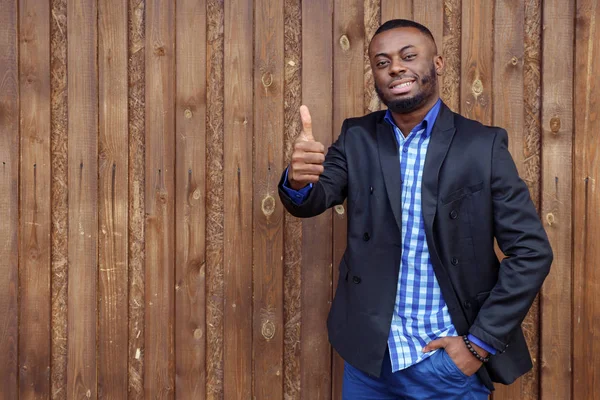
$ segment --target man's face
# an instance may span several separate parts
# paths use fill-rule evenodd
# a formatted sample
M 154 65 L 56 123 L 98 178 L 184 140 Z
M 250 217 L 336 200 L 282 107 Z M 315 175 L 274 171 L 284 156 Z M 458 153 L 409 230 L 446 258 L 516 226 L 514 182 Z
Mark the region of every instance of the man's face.
M 415 28 L 406 27 L 388 30 L 376 35 L 372 40 L 369 50 L 370 61 L 377 93 L 382 102 L 393 112 L 402 114 L 411 112 L 426 106 L 438 97 L 437 75 L 441 73 L 443 66 L 443 61 L 441 57 L 436 55 L 435 45 L 430 38 Z

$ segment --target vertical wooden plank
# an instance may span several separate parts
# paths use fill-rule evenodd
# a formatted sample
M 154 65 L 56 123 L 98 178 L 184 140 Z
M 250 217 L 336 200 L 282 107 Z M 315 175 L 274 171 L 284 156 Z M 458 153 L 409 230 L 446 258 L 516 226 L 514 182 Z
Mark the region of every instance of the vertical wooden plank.
M 542 311 L 541 324 L 541 398 L 551 398 L 570 399 L 572 380 L 572 305 L 570 301 L 572 297 L 572 262 L 571 243 L 572 178 L 573 88 L 573 55 L 568 49 L 573 49 L 574 31 L 574 3 L 554 0 L 545 0 L 543 4 L 543 19 L 542 126 L 543 130 L 542 155 L 542 186 L 544 190 L 542 200 L 542 216 L 554 253 L 554 263 L 542 290 L 540 307 Z
M 443 101 L 447 104 L 449 108 L 456 112 L 460 112 L 461 60 L 461 34 L 462 30 L 461 9 L 461 0 L 444 0 L 443 33 L 442 46 L 441 51 L 445 59 L 444 75 L 442 80 L 441 97 Z M 438 45 L 438 51 L 440 51 L 439 44 Z
M 52 305 L 51 310 L 51 400 L 62 400 L 67 399 L 67 297 L 68 257 L 68 195 L 67 108 L 67 0 L 51 0 L 51 61 L 51 194 L 51 212 L 52 224 L 51 239 L 52 243 L 51 256 L 52 265 L 51 278 Z
M 253 359 L 254 399 L 283 399 L 283 208 L 277 201 L 277 186 L 283 166 L 283 124 L 284 118 L 283 101 L 284 23 L 283 2 L 276 0 L 256 0 L 255 7 L 254 89 L 254 153 L 253 232 L 253 266 L 254 295 L 253 322 Z
M 541 71 L 541 0 L 527 0 L 524 4 L 524 57 L 523 61 L 524 105 L 524 136 L 522 146 L 522 162 L 519 167 L 520 175 L 528 186 L 532 200 L 539 214 L 540 208 L 541 176 L 541 129 L 540 120 L 541 98 Z M 526 399 L 537 399 L 539 395 L 539 347 L 540 319 L 539 294 L 532 304 L 529 314 L 525 319 L 522 326 L 529 348 L 533 363 L 533 370 L 521 378 L 520 386 L 521 390 L 520 396 Z
M 146 2 L 146 80 L 145 84 L 146 104 L 146 156 L 145 160 L 146 241 L 145 288 L 146 315 L 145 326 L 145 367 L 144 376 L 145 398 L 174 398 L 174 393 L 174 288 L 174 210 L 175 194 L 174 189 L 175 145 L 174 130 L 175 126 L 174 111 L 175 58 L 174 54 L 175 24 L 174 2 L 166 0 L 151 0 Z
M 97 397 L 96 337 L 98 220 L 98 137 L 97 4 L 95 0 L 81 1 L 69 0 L 67 4 L 68 20 L 68 108 L 69 112 L 68 127 L 68 169 L 69 191 L 68 195 L 69 215 L 68 252 L 69 256 L 68 275 L 68 355 L 67 378 L 68 398 Z
M 331 399 L 331 349 L 327 339 L 326 320 L 331 300 L 332 240 L 332 214 L 329 210 L 319 216 L 303 221 L 301 286 L 302 290 L 301 335 L 301 400 Z M 331 145 L 332 131 L 332 71 L 333 66 L 332 29 L 333 0 L 304 0 L 302 4 L 302 103 L 307 105 L 311 113 L 315 139 L 327 148 Z
M 206 150 L 206 300 L 207 348 L 206 353 L 207 367 L 206 395 L 208 400 L 223 399 L 223 379 L 224 285 L 223 279 L 224 271 L 224 217 L 223 213 L 224 185 L 223 160 L 224 142 L 224 17 L 224 5 L 222 0 L 207 0 L 207 77 L 211 78 L 207 81 Z
M 462 45 L 461 64 L 462 68 L 461 91 L 461 114 L 487 125 L 492 123 L 492 70 L 493 48 L 493 18 L 494 8 L 489 6 L 484 0 L 462 0 Z
M 178 398 L 187 399 L 204 399 L 206 387 L 205 360 L 206 349 L 205 248 L 205 213 L 206 87 L 206 5 L 202 2 L 184 0 L 178 2 L 176 8 L 176 63 L 177 67 L 176 90 L 176 183 L 176 319 L 175 339 L 176 349 L 176 393 Z
M 493 102 L 493 124 L 505 128 L 509 135 L 509 149 L 521 176 L 524 176 L 525 166 L 523 162 L 526 149 L 525 144 L 524 119 L 524 84 L 523 79 L 524 33 L 524 5 L 522 1 L 516 0 L 505 0 L 495 2 L 494 31 L 494 48 L 493 85 L 495 89 L 492 96 Z M 521 388 L 524 377 L 509 386 L 498 385 L 494 395 L 494 400 L 509 399 L 532 399 L 530 392 L 526 398 Z M 527 318 L 531 320 L 537 320 L 537 316 L 530 313 Z M 533 374 L 532 370 L 529 374 Z
M 400 19 L 398 18 L 413 20 L 413 0 L 381 0 L 381 22 L 383 23 L 389 20 L 394 19 Z
M 339 130 L 346 118 L 359 116 L 363 115 L 364 86 L 363 88 L 364 72 L 363 65 L 365 33 L 364 24 L 364 0 L 335 0 L 334 4 L 333 39 L 334 74 L 333 85 L 333 118 L 332 141 L 336 140 L 339 135 Z M 333 275 L 332 279 L 333 295 L 337 287 L 339 272 L 339 265 L 346 247 L 347 223 L 344 205 L 339 205 L 334 208 L 333 217 Z M 344 363 L 343 359 L 334 350 L 332 361 L 332 399 L 341 398 Z
M 0 386 L 4 395 L 8 398 L 17 398 L 19 392 L 18 385 L 18 281 L 18 260 L 19 202 L 19 121 L 18 48 L 17 39 L 18 9 L 16 0 L 0 0 L 0 162 L 0 231 L 0 273 L 3 277 L 0 281 L 0 327 L 0 353 L 2 357 L 0 363 Z
M 224 156 L 225 167 L 224 174 L 224 267 L 225 299 L 224 322 L 224 399 L 250 398 L 252 393 L 252 212 L 252 171 L 253 95 L 252 91 L 253 23 L 253 1 L 233 0 L 225 3 L 225 18 L 224 77 L 225 81 L 224 106 L 225 123 Z
M 381 10 L 380 1 L 364 0 L 364 17 L 365 35 L 363 56 L 364 70 L 364 114 L 376 111 L 380 109 L 380 101 L 375 90 L 373 77 L 368 52 L 369 43 L 380 24 L 381 18 Z
M 414 8 L 413 12 L 415 21 L 424 25 L 430 30 L 434 38 L 438 48 L 438 53 L 442 55 L 443 32 L 444 10 L 444 0 L 430 0 L 426 2 L 418 1 L 414 3 Z
M 21 122 L 20 207 L 19 276 L 20 297 L 19 380 L 19 399 L 41 399 L 50 397 L 50 318 L 51 312 L 50 273 L 50 203 L 50 51 L 50 2 L 39 3 L 28 0 L 21 0 L 20 5 L 20 41 L 20 98 L 25 107 L 21 107 Z
M 99 305 L 98 342 L 98 398 L 126 398 L 128 390 L 128 364 L 127 360 L 128 344 L 128 193 L 128 111 L 127 107 L 128 85 L 127 61 L 128 57 L 127 37 L 128 29 L 127 23 L 128 7 L 126 0 L 99 0 L 98 7 L 99 123 L 99 172 L 99 257 L 98 293 L 100 297 Z
M 600 317 L 600 303 L 598 299 L 598 290 L 600 286 L 600 273 L 595 266 L 600 265 L 600 228 L 597 223 L 600 219 L 600 197 L 598 187 L 600 180 L 600 119 L 598 115 L 600 104 L 598 100 L 600 65 L 600 5 L 597 0 L 579 0 L 577 4 L 576 25 L 575 92 L 575 114 L 574 206 L 574 266 L 573 365 L 573 399 L 594 398 L 600 389 L 600 361 L 598 340 L 600 336 L 596 322 Z
M 300 360 L 301 350 L 300 342 L 302 297 L 301 288 L 302 226 L 301 220 L 286 212 L 284 216 L 284 302 L 284 373 L 283 377 L 284 387 L 284 398 L 288 400 L 298 400 L 300 396 L 301 372 Z M 301 0 L 285 0 L 284 11 L 284 53 L 285 61 L 284 104 L 285 154 L 286 166 L 290 161 L 294 143 L 301 130 L 301 122 L 298 113 L 302 98 L 301 73 L 302 58 L 301 51 L 301 14 Z
M 444 0 L 430 0 L 426 2 L 422 1 L 416 1 L 414 4 L 414 20 L 426 26 L 431 32 L 434 38 L 438 50 L 438 54 L 442 55 L 443 45 Z M 440 90 L 443 86 L 443 76 L 438 76 L 438 83 Z
M 145 76 L 145 36 L 144 13 L 145 5 L 144 0 L 128 0 L 128 16 L 128 52 L 129 56 L 128 67 L 129 148 L 128 153 L 129 172 L 128 177 L 129 189 L 128 194 L 129 212 L 128 263 L 129 297 L 128 314 L 129 318 L 128 335 L 128 400 L 144 400 L 144 388 L 143 375 L 145 358 L 143 352 L 145 336 L 144 318 L 145 310 L 144 292 L 145 236 L 144 226 L 145 222 L 145 94 L 144 90 Z

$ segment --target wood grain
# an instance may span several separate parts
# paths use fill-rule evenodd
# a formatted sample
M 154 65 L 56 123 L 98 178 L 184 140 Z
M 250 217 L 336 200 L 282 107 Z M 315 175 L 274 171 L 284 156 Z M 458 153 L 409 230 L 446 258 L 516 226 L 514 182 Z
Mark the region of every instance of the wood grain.
M 542 289 L 540 306 L 542 311 L 540 343 L 541 351 L 541 381 L 540 398 L 570 399 L 572 379 L 572 308 L 567 299 L 572 299 L 572 147 L 573 125 L 573 56 L 569 50 L 569 56 L 564 56 L 566 49 L 572 49 L 574 34 L 573 20 L 575 16 L 573 4 L 554 0 L 547 0 L 543 2 L 542 97 L 542 127 L 543 131 L 542 152 L 542 217 L 554 254 L 554 261 L 549 275 Z
M 128 400 L 142 400 L 144 396 L 144 386 L 143 377 L 145 356 L 143 351 L 145 336 L 144 322 L 145 306 L 144 294 L 145 290 L 144 276 L 145 254 L 145 142 L 145 35 L 144 14 L 145 4 L 143 0 L 129 0 L 128 5 L 128 82 L 129 134 L 128 213 L 129 228 L 128 235 L 128 266 L 129 294 L 128 315 L 129 319 L 128 334 Z
M 363 115 L 364 106 L 363 102 L 364 96 L 363 86 L 364 74 L 363 68 L 365 32 L 364 25 L 364 0 L 334 0 L 333 43 L 334 71 L 338 71 L 333 78 L 333 125 L 331 141 L 335 141 L 339 135 L 341 126 L 346 118 L 355 117 Z M 339 265 L 346 247 L 347 220 L 344 206 L 336 206 L 333 215 L 333 239 L 332 280 L 333 296 L 337 287 L 339 272 Z M 332 367 L 332 399 L 341 399 L 344 368 L 344 360 L 333 350 Z
M 444 0 L 444 6 L 443 29 L 442 51 L 445 61 L 443 81 L 441 91 L 441 98 L 448 106 L 452 110 L 456 112 L 460 112 L 461 102 L 461 36 L 462 32 L 461 19 L 461 0 Z
M 301 302 L 301 272 L 302 240 L 302 221 L 286 212 L 284 216 L 284 347 L 284 400 L 298 400 L 300 396 L 301 371 L 300 360 Z M 284 89 L 284 144 L 285 164 L 288 165 L 291 157 L 293 144 L 301 130 L 301 122 L 298 114 L 302 99 L 301 72 L 302 61 L 301 50 L 301 0 L 285 0 L 284 9 L 284 55 L 285 61 L 284 72 L 285 76 Z
M 69 211 L 68 252 L 69 256 L 68 275 L 68 332 L 67 398 L 97 397 L 97 372 L 96 349 L 97 323 L 97 261 L 98 239 L 98 120 L 97 21 L 97 5 L 95 0 L 84 2 L 69 0 L 67 4 L 68 20 L 68 112 L 68 172 L 69 188 L 68 199 Z
M 284 13 L 283 2 L 276 0 L 257 0 L 255 4 L 254 85 L 254 131 L 253 226 L 253 275 L 254 289 L 253 320 L 253 394 L 254 398 L 278 400 L 283 398 L 283 208 L 278 201 L 277 186 L 283 166 L 283 125 L 284 121 L 283 98 L 284 72 Z
M 148 0 L 146 4 L 146 43 L 145 86 L 146 92 L 145 135 L 145 211 L 146 215 L 145 288 L 145 333 L 144 390 L 146 398 L 174 398 L 174 334 L 175 300 L 174 296 L 175 246 L 174 234 L 175 172 L 175 117 L 174 113 L 175 105 L 175 16 L 174 3 L 167 0 Z
M 600 72 L 600 28 L 600 5 L 597 1 L 581 0 L 577 2 L 576 20 L 575 75 L 575 105 L 574 172 L 573 176 L 574 198 L 573 208 L 574 260 L 573 288 L 574 292 L 573 317 L 573 399 L 594 398 L 600 389 L 600 372 L 597 367 L 600 361 L 598 340 L 600 336 L 595 322 L 600 318 L 600 302 L 598 296 L 600 285 L 600 273 L 594 266 L 600 262 L 600 249 L 598 245 L 600 230 L 597 223 L 600 219 L 600 199 L 598 185 L 600 181 L 600 119 L 598 115 L 599 105 L 597 94 L 600 87 L 598 76 Z
M 509 135 L 509 150 L 522 177 L 524 170 L 523 162 L 525 150 L 524 145 L 524 84 L 523 80 L 524 26 L 524 7 L 523 2 L 516 0 L 510 1 L 496 2 L 495 6 L 493 39 L 494 43 L 493 85 L 494 91 L 492 95 L 493 105 L 493 124 L 506 129 Z M 519 398 L 524 399 L 521 388 L 522 378 L 509 386 L 499 385 L 493 396 L 494 400 Z M 529 317 L 537 320 L 537 316 L 529 315 Z
M 68 261 L 68 177 L 67 102 L 67 4 L 67 0 L 51 0 L 50 39 L 51 97 L 51 215 L 52 222 L 51 233 L 52 246 L 51 251 L 51 313 L 51 400 L 63 400 L 67 398 L 67 313 L 68 273 L 67 269 Z
M 426 2 L 420 1 L 414 1 L 414 8 L 413 12 L 415 21 L 424 25 L 429 29 L 433 36 L 438 50 L 438 54 L 442 55 L 443 47 L 443 42 L 444 0 L 430 0 Z M 440 95 L 443 85 L 443 76 L 438 76 L 438 83 L 440 90 Z
M 177 2 L 176 19 L 177 23 L 176 30 L 176 165 L 176 286 L 175 347 L 176 393 L 178 398 L 201 399 L 206 398 L 206 267 L 205 239 L 206 161 L 206 7 L 202 2 L 185 0 Z
M 520 175 L 528 186 L 532 200 L 539 214 L 540 210 L 541 174 L 541 125 L 540 121 L 541 95 L 540 91 L 541 83 L 541 0 L 527 0 L 524 5 L 524 58 L 523 62 L 524 86 L 524 122 L 523 157 Z M 528 344 L 533 364 L 533 370 L 521 378 L 521 395 L 526 399 L 530 398 L 537 399 L 539 395 L 539 368 L 540 364 L 539 343 L 540 319 L 539 294 L 532 305 L 529 313 L 522 325 L 525 337 Z
M 3 277 L 0 281 L 0 351 L 2 358 L 0 362 L 0 386 L 5 397 L 11 399 L 16 399 L 19 393 L 18 382 L 18 297 L 19 229 L 19 105 L 18 52 L 18 9 L 16 0 L 0 0 L 0 162 L 0 230 L 0 273 Z
M 381 18 L 381 10 L 379 1 L 365 0 L 363 5 L 364 13 L 365 40 L 364 41 L 364 97 L 364 114 L 379 110 L 381 106 L 380 101 L 375 90 L 373 75 L 370 65 L 368 51 L 369 43 L 380 24 Z
M 128 210 L 128 111 L 127 107 L 128 89 L 127 4 L 126 0 L 98 0 L 98 14 L 99 114 L 99 163 L 98 167 L 99 185 L 99 257 L 98 292 L 99 296 L 98 349 L 98 396 L 104 398 L 126 398 L 128 389 L 128 339 Z
M 302 292 L 301 333 L 301 400 L 331 399 L 331 352 L 326 329 L 326 320 L 331 301 L 332 263 L 332 218 L 331 209 L 320 215 L 303 221 L 301 283 Z M 328 148 L 331 143 L 332 133 L 332 110 L 333 50 L 332 26 L 333 0 L 305 0 L 302 4 L 302 102 L 310 109 L 315 139 Z
M 207 41 L 206 54 L 208 80 L 207 84 L 206 147 L 206 316 L 207 333 L 206 366 L 207 381 L 206 398 L 212 400 L 223 398 L 223 344 L 224 294 L 223 269 L 224 247 L 223 236 L 224 223 L 223 206 L 224 192 L 223 180 L 224 106 L 224 50 L 224 5 L 222 0 L 208 0 L 207 5 Z
M 461 114 L 487 125 L 492 123 L 492 93 L 493 25 L 493 8 L 488 6 L 484 0 L 463 0 L 462 5 L 462 29 L 461 64 L 462 68 L 461 87 Z
M 381 23 L 394 19 L 406 19 L 413 20 L 413 0 L 381 0 Z
M 252 259 L 252 246 L 253 242 L 252 225 L 253 206 L 252 193 L 253 151 L 253 95 L 252 91 L 253 61 L 253 1 L 232 0 L 225 3 L 224 74 L 224 113 L 225 117 L 224 158 L 224 278 L 225 292 L 224 325 L 224 395 L 225 399 L 242 398 L 250 398 L 252 394 Z
M 20 186 L 19 281 L 20 310 L 19 365 L 19 399 L 41 399 L 50 397 L 50 326 L 51 306 L 50 279 L 51 275 L 50 252 L 51 211 L 50 192 L 50 109 L 50 3 L 40 3 L 24 0 L 19 3 L 20 69 L 19 80 L 21 108 L 20 113 L 21 148 L 20 173 Z

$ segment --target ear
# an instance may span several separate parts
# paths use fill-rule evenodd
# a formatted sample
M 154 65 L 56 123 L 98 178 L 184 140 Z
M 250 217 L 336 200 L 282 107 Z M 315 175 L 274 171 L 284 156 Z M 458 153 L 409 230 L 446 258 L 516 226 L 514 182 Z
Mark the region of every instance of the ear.
M 438 76 L 440 76 L 443 74 L 444 68 L 444 60 L 442 56 L 440 55 L 435 55 L 434 58 L 435 69 Z

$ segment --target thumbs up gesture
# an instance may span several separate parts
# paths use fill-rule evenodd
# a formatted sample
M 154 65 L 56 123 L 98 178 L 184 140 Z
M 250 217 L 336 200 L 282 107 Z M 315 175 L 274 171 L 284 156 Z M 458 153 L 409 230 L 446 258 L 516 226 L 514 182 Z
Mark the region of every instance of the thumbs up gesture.
M 312 132 L 312 123 L 310 114 L 308 109 L 305 105 L 301 105 L 300 112 L 303 129 L 295 142 L 290 166 L 288 170 L 288 181 L 291 188 L 295 190 L 301 189 L 311 183 L 316 183 L 324 170 L 323 163 L 325 159 L 325 149 L 322 143 L 315 141 Z

